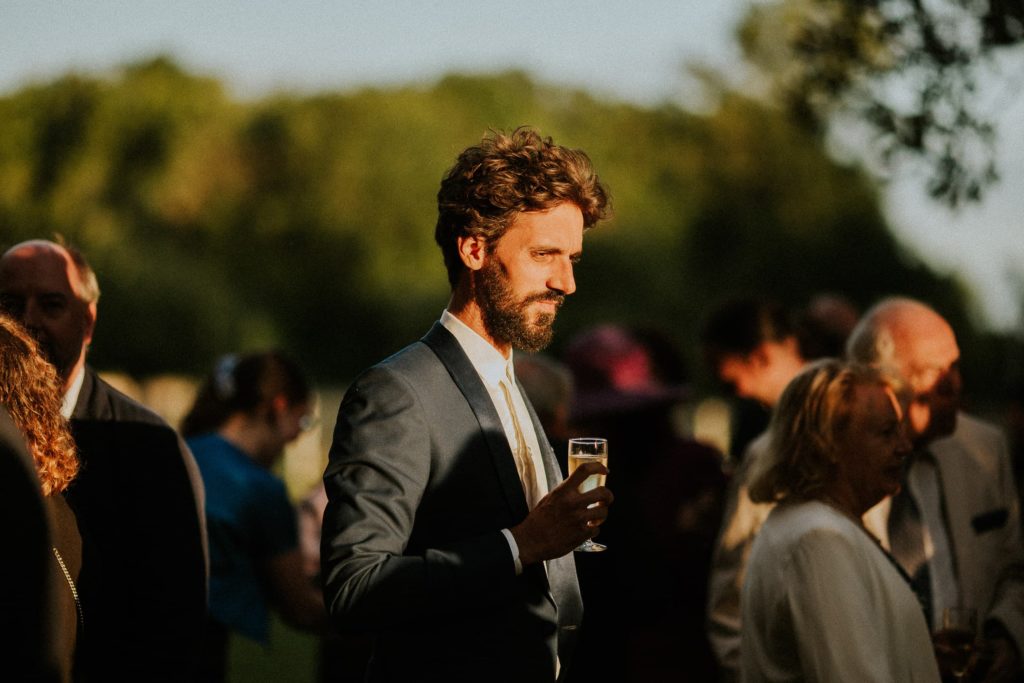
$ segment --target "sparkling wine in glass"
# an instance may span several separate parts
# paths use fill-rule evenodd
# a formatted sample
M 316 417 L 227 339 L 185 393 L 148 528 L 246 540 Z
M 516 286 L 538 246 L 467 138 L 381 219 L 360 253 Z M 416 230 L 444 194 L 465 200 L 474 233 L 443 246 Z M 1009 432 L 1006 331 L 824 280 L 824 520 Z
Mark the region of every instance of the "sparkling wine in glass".
M 603 438 L 591 438 L 574 438 L 569 440 L 568 453 L 568 468 L 570 476 L 581 465 L 587 462 L 599 462 L 606 467 L 608 455 L 607 446 L 607 440 Z M 605 485 L 606 475 L 595 475 L 588 476 L 579 487 L 579 491 L 583 493 Z M 601 552 L 608 548 L 604 545 L 588 539 L 574 550 L 581 552 Z M 598 504 L 594 503 L 591 507 Z
M 941 626 L 933 635 L 933 641 L 940 672 L 952 674 L 957 681 L 963 681 L 970 667 L 975 649 L 977 630 L 977 613 L 974 608 L 956 607 L 943 608 Z

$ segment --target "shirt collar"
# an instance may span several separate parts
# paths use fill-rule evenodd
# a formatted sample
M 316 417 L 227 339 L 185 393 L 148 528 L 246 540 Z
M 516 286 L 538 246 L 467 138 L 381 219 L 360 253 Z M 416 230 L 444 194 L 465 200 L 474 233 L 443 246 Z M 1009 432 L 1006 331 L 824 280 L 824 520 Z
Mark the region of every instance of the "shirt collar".
M 84 381 L 85 372 L 84 367 L 79 367 L 75 378 L 68 390 L 63 397 L 61 411 L 62 416 L 66 419 L 70 419 L 74 412 Z
M 456 339 L 486 385 L 490 387 L 497 388 L 501 380 L 505 378 L 513 363 L 513 352 L 506 358 L 491 344 L 446 309 L 441 316 L 440 322 Z

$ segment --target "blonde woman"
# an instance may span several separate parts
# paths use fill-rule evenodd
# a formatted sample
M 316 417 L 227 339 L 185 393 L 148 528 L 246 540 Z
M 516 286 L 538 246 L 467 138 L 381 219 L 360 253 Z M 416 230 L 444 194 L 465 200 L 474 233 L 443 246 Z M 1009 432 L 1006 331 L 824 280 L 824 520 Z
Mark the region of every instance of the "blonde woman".
M 777 503 L 754 542 L 742 595 L 741 668 L 743 681 L 847 681 L 938 682 L 939 674 L 924 614 L 904 574 L 863 526 L 861 515 L 883 498 L 899 490 L 903 460 L 911 452 L 901 406 L 887 380 L 876 369 L 829 359 L 810 365 L 789 383 L 776 407 L 769 430 L 769 447 L 752 472 L 750 496 L 754 502 Z

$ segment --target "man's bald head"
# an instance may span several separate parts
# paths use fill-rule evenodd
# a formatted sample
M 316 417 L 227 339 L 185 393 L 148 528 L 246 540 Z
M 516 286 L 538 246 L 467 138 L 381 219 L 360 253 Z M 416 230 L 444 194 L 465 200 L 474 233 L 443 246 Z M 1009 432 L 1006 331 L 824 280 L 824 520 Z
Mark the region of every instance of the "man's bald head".
M 80 253 L 61 244 L 45 240 L 31 240 L 14 245 L 0 257 L 0 308 L 22 323 L 38 340 L 42 349 L 59 373 L 66 389 L 84 364 L 86 351 L 93 335 L 99 291 L 94 274 Z
M 961 379 L 959 366 L 960 352 L 953 329 L 936 311 L 922 302 L 906 298 L 891 298 L 883 300 L 866 313 L 851 334 L 847 344 L 847 354 L 853 360 L 874 365 L 892 373 L 900 380 L 903 391 L 910 401 L 909 416 L 916 443 L 921 446 L 953 432 L 960 403 Z

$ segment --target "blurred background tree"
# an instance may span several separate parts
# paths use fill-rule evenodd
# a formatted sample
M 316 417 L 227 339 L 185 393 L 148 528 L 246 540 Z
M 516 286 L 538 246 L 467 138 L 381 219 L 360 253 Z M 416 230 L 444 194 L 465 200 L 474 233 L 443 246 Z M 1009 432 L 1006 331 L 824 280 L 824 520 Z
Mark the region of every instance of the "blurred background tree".
M 863 307 L 885 293 L 905 293 L 932 301 L 969 337 L 975 336 L 968 297 L 958 280 L 931 271 L 895 239 L 885 223 L 874 184 L 859 168 L 832 160 L 820 135 L 794 122 L 779 108 L 719 86 L 712 111 L 700 115 L 672 105 L 645 108 L 541 84 L 519 71 L 487 75 L 449 75 L 429 85 L 298 96 L 282 93 L 252 101 L 236 100 L 214 79 L 186 72 L 166 57 L 127 66 L 111 76 L 73 74 L 0 97 L 0 233 L 5 247 L 21 239 L 61 233 L 91 256 L 104 292 L 92 358 L 97 367 L 143 376 L 166 372 L 202 373 L 219 353 L 268 345 L 287 347 L 323 382 L 345 383 L 359 370 L 420 335 L 441 312 L 449 291 L 433 235 L 437 183 L 458 152 L 488 130 L 531 124 L 560 143 L 586 149 L 612 192 L 615 218 L 588 237 L 585 258 L 578 270 L 580 292 L 563 310 L 555 347 L 575 331 L 605 319 L 663 329 L 687 354 L 696 368 L 696 332 L 710 303 L 732 293 L 758 291 L 798 305 L 820 290 L 837 291 Z M 981 356 L 974 378 L 981 383 L 1003 371 Z
M 999 56 L 1024 44 L 1024 0 L 775 0 L 754 6 L 737 32 L 746 58 L 771 80 L 770 90 L 802 127 L 821 131 L 839 116 L 845 125 L 865 123 L 874 139 L 874 159 L 886 168 L 905 155 L 924 161 L 930 172 L 928 192 L 954 206 L 963 201 L 979 199 L 984 188 L 998 177 L 992 154 L 995 137 L 992 121 L 995 111 L 985 111 L 985 100 L 977 95 L 985 77 L 1017 92 L 1022 84 L 1000 73 Z

